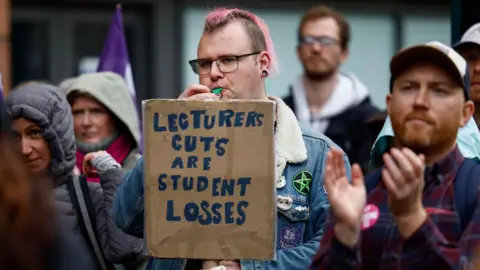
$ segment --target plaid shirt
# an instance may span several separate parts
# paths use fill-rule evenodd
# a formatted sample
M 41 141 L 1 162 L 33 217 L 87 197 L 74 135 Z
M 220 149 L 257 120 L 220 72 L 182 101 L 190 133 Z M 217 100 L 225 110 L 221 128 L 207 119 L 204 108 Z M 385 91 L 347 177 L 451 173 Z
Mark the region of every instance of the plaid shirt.
M 455 210 L 454 201 L 454 180 L 458 169 L 464 158 L 456 147 L 450 154 L 425 171 L 425 185 L 423 199 L 423 204 L 430 216 L 409 239 L 403 239 L 398 230 L 388 209 L 387 200 L 388 194 L 382 183 L 368 194 L 367 203 L 376 205 L 380 211 L 380 215 L 375 225 L 361 232 L 361 241 L 352 249 L 346 247 L 336 239 L 333 228 L 335 222 L 330 214 L 324 228 L 325 232 L 318 251 L 313 260 L 312 269 L 365 270 L 381 269 L 392 270 L 430 269 L 434 270 L 453 269 L 480 269 L 472 266 L 480 261 L 480 254 L 478 249 L 480 245 L 480 206 L 476 208 L 471 220 L 462 234 L 460 218 Z

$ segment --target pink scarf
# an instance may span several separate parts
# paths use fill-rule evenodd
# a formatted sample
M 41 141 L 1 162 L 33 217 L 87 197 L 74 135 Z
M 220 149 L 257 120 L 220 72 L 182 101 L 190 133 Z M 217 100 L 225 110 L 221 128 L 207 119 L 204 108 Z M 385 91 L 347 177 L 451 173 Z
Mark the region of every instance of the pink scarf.
M 120 135 L 117 139 L 115 139 L 109 147 L 105 151 L 109 153 L 118 163 L 122 164 L 125 159 L 131 151 L 131 144 L 128 139 L 128 136 L 124 135 Z M 86 154 L 82 152 L 77 149 L 76 156 L 76 166 L 80 174 L 83 174 L 83 161 Z M 89 177 L 86 181 L 93 182 L 98 182 L 101 180 L 97 177 Z

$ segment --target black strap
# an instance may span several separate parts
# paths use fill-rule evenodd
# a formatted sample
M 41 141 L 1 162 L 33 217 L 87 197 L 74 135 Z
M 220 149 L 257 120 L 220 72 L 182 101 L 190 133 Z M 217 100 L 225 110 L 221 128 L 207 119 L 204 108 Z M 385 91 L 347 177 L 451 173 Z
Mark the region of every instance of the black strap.
M 472 217 L 474 212 L 477 205 L 477 194 L 480 181 L 480 164 L 473 159 L 465 158 L 458 170 L 455 178 L 454 187 L 454 197 L 456 209 L 459 215 L 461 223 L 462 230 L 465 230 Z
M 100 255 L 96 252 L 93 244 L 88 232 L 85 218 L 83 216 L 83 212 L 79 200 L 79 196 L 77 196 L 77 192 L 75 187 L 74 178 L 72 178 L 67 184 L 68 191 L 70 195 L 73 204 L 77 212 L 77 216 L 82 233 L 82 235 L 89 245 L 90 249 L 94 253 L 97 263 L 101 269 L 103 269 L 102 265 L 105 265 L 108 270 L 115 270 L 114 266 L 104 257 L 103 253 L 100 249 Z M 93 230 L 94 235 L 95 239 L 93 239 L 99 247 L 99 237 L 96 225 L 96 215 L 95 210 L 86 179 L 84 176 L 79 176 L 78 180 L 85 205 L 87 209 L 88 218 L 90 222 L 90 226 Z

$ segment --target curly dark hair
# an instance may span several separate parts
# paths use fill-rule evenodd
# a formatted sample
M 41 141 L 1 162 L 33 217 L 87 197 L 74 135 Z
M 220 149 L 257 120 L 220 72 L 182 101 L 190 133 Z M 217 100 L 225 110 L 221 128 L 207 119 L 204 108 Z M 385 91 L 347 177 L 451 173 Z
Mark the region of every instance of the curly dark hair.
M 0 133 L 0 249 L 0 269 L 19 270 L 42 270 L 47 268 L 47 264 L 50 257 L 48 253 L 52 246 L 55 228 L 53 222 L 53 206 L 52 187 L 48 185 L 49 181 L 32 177 L 24 161 L 16 148 L 12 138 L 5 133 Z

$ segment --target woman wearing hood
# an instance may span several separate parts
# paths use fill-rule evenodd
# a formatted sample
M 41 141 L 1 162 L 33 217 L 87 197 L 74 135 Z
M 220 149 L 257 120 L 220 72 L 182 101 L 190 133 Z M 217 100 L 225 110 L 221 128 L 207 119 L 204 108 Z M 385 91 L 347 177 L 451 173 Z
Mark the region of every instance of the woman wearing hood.
M 74 176 L 73 171 L 76 160 L 76 149 L 73 128 L 73 121 L 70 107 L 64 96 L 55 86 L 39 83 L 32 83 L 18 87 L 9 93 L 4 102 L 5 112 L 11 123 L 10 125 L 26 164 L 36 181 L 43 181 L 52 180 L 49 184 L 53 184 L 55 221 L 59 228 L 56 232 L 61 235 L 62 247 L 57 255 L 62 261 L 80 269 L 114 269 L 111 263 L 122 264 L 127 263 L 138 258 L 143 249 L 143 241 L 125 234 L 115 225 L 112 214 L 112 204 L 116 189 L 124 174 L 119 165 L 110 155 L 99 153 L 92 153 L 88 159 L 99 175 L 100 183 L 86 182 L 84 178 Z M 92 210 L 85 215 L 85 209 L 77 206 L 90 205 Z M 76 183 L 85 188 L 82 193 L 75 187 Z M 92 235 L 96 236 L 96 242 L 92 242 Z M 91 226 L 85 226 L 87 218 Z
M 77 158 L 75 170 L 78 174 L 83 173 L 82 165 L 85 155 L 91 152 L 103 150 L 108 152 L 124 169 L 128 169 L 132 168 L 140 157 L 139 151 L 140 141 L 139 122 L 136 110 L 127 84 L 123 78 L 115 73 L 111 72 L 97 72 L 84 74 L 74 79 L 66 92 L 67 98 L 71 106 L 72 110 L 77 150 L 76 157 Z M 98 182 L 98 178 L 88 177 L 88 181 Z

